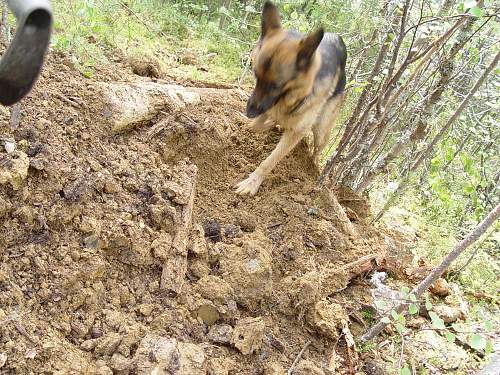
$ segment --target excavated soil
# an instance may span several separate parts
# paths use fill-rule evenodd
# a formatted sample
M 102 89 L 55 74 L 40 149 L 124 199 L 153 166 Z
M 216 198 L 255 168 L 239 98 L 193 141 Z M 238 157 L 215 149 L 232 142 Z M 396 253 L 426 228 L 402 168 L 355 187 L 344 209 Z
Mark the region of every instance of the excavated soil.
M 9 174 L 0 185 L 0 373 L 5 374 L 285 374 L 302 348 L 310 341 L 295 369 L 295 374 L 351 373 L 364 370 L 363 361 L 354 360 L 349 339 L 364 330 L 360 311 L 372 302 L 366 280 L 341 267 L 369 254 L 385 254 L 388 239 L 363 222 L 369 209 L 364 200 L 345 191 L 335 192 L 346 207 L 353 231 L 349 234 L 341 224 L 334 194 L 314 189 L 317 173 L 304 142 L 276 168 L 255 197 L 238 197 L 232 188 L 270 153 L 281 135 L 275 130 L 265 134 L 252 133 L 244 116 L 245 96 L 233 90 L 220 89 L 210 102 L 203 101 L 176 118 L 169 127 L 150 139 L 147 131 L 158 121 L 169 115 L 167 109 L 151 122 L 122 134 L 113 134 L 104 118 L 102 100 L 95 88 L 97 82 L 140 82 L 150 80 L 133 74 L 130 67 L 118 64 L 100 68 L 92 78 L 82 77 L 65 56 L 52 55 L 40 81 L 22 105 L 22 121 L 15 131 L 8 127 L 9 112 L 4 109 L 0 116 L 0 135 L 16 144 L 17 150 L 9 154 L 0 150 L 0 168 Z M 179 294 L 159 288 L 163 264 L 171 254 L 167 251 L 178 224 L 171 214 L 186 201 L 177 177 L 194 164 L 198 170 L 187 272 Z M 185 85 L 203 86 L 193 82 L 180 82 Z

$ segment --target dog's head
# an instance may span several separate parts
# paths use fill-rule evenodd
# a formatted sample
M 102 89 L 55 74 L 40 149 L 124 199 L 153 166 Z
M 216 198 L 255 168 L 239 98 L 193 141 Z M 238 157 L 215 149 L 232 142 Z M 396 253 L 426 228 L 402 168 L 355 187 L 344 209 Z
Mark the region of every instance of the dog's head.
M 279 11 L 271 2 L 267 1 L 263 6 L 260 39 L 252 54 L 253 69 L 256 80 L 256 86 L 247 104 L 247 117 L 253 118 L 263 114 L 285 96 L 292 95 L 308 95 L 312 88 L 315 73 L 319 66 L 315 62 L 315 53 L 324 35 L 323 28 L 305 37 L 299 37 L 297 33 L 286 31 L 282 28 Z

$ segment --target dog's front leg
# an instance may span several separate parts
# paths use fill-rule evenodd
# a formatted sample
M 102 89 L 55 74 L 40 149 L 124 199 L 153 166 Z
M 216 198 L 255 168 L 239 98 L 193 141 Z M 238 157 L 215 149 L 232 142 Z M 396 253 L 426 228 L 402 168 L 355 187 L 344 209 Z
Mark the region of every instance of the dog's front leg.
M 249 194 L 251 195 L 255 195 L 264 179 L 274 168 L 300 141 L 304 137 L 306 133 L 301 131 L 299 132 L 292 130 L 285 130 L 278 144 L 271 154 L 266 158 L 254 172 L 250 174 L 248 178 L 236 185 L 236 192 L 241 195 Z
M 268 115 L 264 113 L 259 116 L 251 121 L 250 126 L 251 129 L 256 132 L 263 132 L 267 130 L 268 130 L 274 126 L 274 122 L 270 119 Z

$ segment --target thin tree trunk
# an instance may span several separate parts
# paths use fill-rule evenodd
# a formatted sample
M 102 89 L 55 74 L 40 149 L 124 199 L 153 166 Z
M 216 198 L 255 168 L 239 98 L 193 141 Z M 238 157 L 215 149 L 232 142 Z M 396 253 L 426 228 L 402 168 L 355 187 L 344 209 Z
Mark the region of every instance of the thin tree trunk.
M 225 25 L 225 23 L 227 16 L 224 12 L 223 14 L 221 14 L 219 22 L 219 30 L 223 30 Z M 231 3 L 231 0 L 223 0 L 221 7 L 224 7 L 227 12 Z
M 466 97 L 461 103 L 458 108 L 439 132 L 421 154 L 417 161 L 409 169 L 408 174 L 378 214 L 373 221 L 378 221 L 392 205 L 396 198 L 405 190 L 410 178 L 411 174 L 417 170 L 422 165 L 424 161 L 432 155 L 436 145 L 444 136 L 459 117 L 479 88 L 483 83 L 492 70 L 494 70 L 500 58 L 500 52 L 498 52 L 491 63 L 485 70 L 474 86 Z
M 433 270 L 416 288 L 412 290 L 412 292 L 418 300 L 426 290 L 450 267 L 451 263 L 457 259 L 470 245 L 477 241 L 500 216 L 500 204 L 498 204 L 478 226 L 463 239 L 443 260 L 440 265 Z M 379 334 L 388 324 L 380 321 L 366 332 L 360 339 L 364 342 L 369 341 Z M 395 310 L 399 313 L 401 313 L 406 310 L 407 304 L 401 303 Z

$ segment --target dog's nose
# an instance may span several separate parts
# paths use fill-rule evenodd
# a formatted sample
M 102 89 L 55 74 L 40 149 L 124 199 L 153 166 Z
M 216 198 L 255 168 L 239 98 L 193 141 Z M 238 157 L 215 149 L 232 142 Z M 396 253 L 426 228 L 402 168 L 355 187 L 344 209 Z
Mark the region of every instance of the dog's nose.
M 247 111 L 247 117 L 250 118 L 254 118 L 261 114 L 262 112 L 262 110 L 256 105 L 251 101 L 248 101 L 247 106 L 246 113 Z

